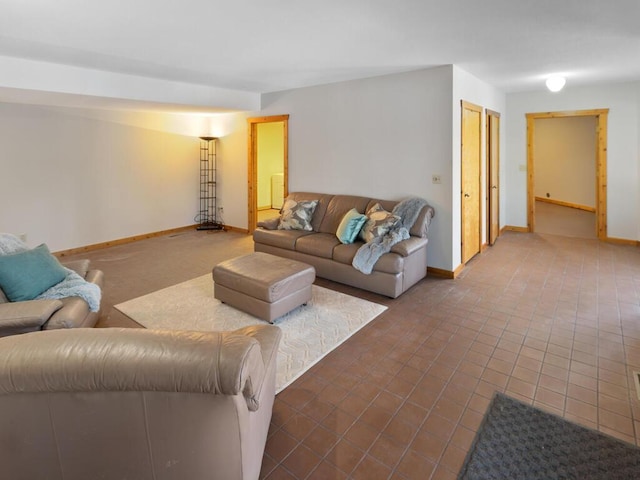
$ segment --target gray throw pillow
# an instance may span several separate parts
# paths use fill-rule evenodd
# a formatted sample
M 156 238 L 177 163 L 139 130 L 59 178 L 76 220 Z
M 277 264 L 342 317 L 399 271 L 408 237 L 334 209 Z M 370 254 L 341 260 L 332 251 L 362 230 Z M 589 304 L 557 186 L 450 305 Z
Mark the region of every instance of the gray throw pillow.
M 311 231 L 313 230 L 311 222 L 318 200 L 306 201 L 301 201 L 297 202 L 288 198 L 283 205 L 279 224 L 277 228 L 280 230 L 298 230 Z
M 385 235 L 395 226 L 401 221 L 400 217 L 385 210 L 383 208 L 379 203 L 377 203 L 366 212 L 367 220 L 361 230 L 359 236 L 364 242 L 368 243 L 377 238 Z

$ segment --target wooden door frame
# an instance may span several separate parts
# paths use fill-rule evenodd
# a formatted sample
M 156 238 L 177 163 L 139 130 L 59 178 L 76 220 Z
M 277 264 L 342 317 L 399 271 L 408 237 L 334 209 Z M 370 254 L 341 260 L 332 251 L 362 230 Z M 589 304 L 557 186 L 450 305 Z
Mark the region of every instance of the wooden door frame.
M 498 143 L 496 153 L 496 159 L 498 186 L 497 190 L 498 200 L 497 199 L 498 232 L 496 238 L 500 236 L 500 206 L 499 202 L 500 192 L 500 175 L 499 171 L 500 159 L 500 113 L 489 109 L 485 109 L 485 134 L 486 142 L 485 146 L 486 164 L 486 188 L 487 192 L 486 196 L 487 202 L 486 209 L 487 241 L 488 245 L 494 245 L 491 241 L 491 206 L 492 208 L 491 195 L 492 186 L 491 184 L 492 170 L 491 166 L 492 154 L 491 150 L 492 142 L 491 138 L 492 132 L 490 117 L 494 117 L 498 119 Z
M 284 143 L 283 150 L 284 195 L 285 199 L 288 194 L 288 123 L 289 115 L 274 115 L 276 116 L 255 117 L 247 119 L 248 125 L 248 232 L 252 233 L 257 227 L 257 155 L 258 125 L 264 123 L 270 123 L 283 122 L 284 126 L 283 131 L 283 139 Z
M 478 226 L 479 230 L 478 235 L 478 253 L 482 251 L 482 204 L 481 200 L 482 192 L 482 184 L 481 180 L 482 170 L 482 115 L 483 107 L 461 99 L 461 115 L 460 120 L 461 124 L 460 137 L 461 146 L 460 155 L 460 163 L 461 167 L 460 174 L 460 201 L 461 208 L 460 213 L 461 217 L 461 263 L 465 264 L 471 259 L 464 260 L 464 241 L 465 225 L 464 210 L 462 206 L 464 192 L 463 189 L 463 182 L 464 178 L 463 171 L 464 166 L 463 157 L 463 141 L 464 115 L 463 110 L 466 109 L 479 112 L 478 154 L 479 164 L 478 166 L 480 174 L 478 178 L 478 188 L 479 196 L 478 201 L 479 205 L 478 212 Z
M 607 129 L 609 109 L 594 109 L 590 110 L 526 113 L 527 127 L 527 171 L 528 175 L 527 186 L 527 230 L 531 233 L 535 231 L 535 194 L 534 145 L 535 119 L 561 118 L 589 116 L 596 116 L 596 211 L 597 237 L 601 240 L 607 240 Z

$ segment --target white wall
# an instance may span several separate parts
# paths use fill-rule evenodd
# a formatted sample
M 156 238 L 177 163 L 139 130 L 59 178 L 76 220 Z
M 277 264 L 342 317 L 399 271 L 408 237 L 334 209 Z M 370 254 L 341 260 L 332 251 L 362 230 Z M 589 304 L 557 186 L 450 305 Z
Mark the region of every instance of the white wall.
M 218 145 L 218 179 L 217 183 L 218 205 L 224 208 L 222 219 L 225 224 L 242 229 L 248 229 L 248 153 L 247 146 L 248 132 L 246 119 L 248 115 L 244 113 L 219 116 L 214 118 L 214 130 L 219 138 Z
M 29 244 L 47 243 L 53 252 L 193 224 L 198 207 L 198 138 L 166 133 L 70 115 L 65 110 L 47 107 L 0 103 L 0 204 L 0 232 L 27 233 Z
M 370 196 L 385 199 L 401 199 L 410 195 L 422 196 L 434 207 L 436 214 L 429 233 L 428 265 L 450 271 L 452 252 L 451 236 L 452 224 L 451 197 L 452 119 L 451 102 L 452 66 L 446 66 L 412 72 L 271 93 L 263 95 L 261 115 L 289 114 L 289 191 L 307 191 Z M 434 173 L 442 175 L 442 185 L 433 185 L 430 179 Z
M 596 134 L 597 120 L 595 116 L 582 116 L 580 117 L 543 118 L 534 119 L 534 192 L 535 196 L 582 206 L 596 208 Z
M 639 170 L 639 143 L 640 82 L 572 88 L 568 86 L 558 93 L 542 91 L 507 94 L 506 151 L 504 158 L 507 192 L 506 225 L 527 227 L 527 172 L 519 170 L 521 165 L 526 166 L 526 113 L 580 110 L 609 109 L 608 122 L 607 183 L 608 194 L 607 199 L 608 237 L 640 240 Z
M 461 100 L 466 101 L 482 107 L 481 126 L 482 131 L 481 146 L 481 218 L 482 232 L 481 243 L 487 243 L 487 217 L 486 186 L 487 182 L 486 145 L 486 109 L 500 113 L 500 217 L 499 225 L 503 226 L 505 221 L 504 206 L 506 199 L 506 187 L 503 174 L 504 168 L 504 156 L 506 141 L 504 133 L 504 125 L 507 119 L 506 95 L 499 90 L 456 66 L 453 66 L 452 121 L 452 144 L 451 205 L 452 211 L 457 213 L 453 216 L 452 247 L 452 269 L 457 268 L 461 262 L 461 170 Z

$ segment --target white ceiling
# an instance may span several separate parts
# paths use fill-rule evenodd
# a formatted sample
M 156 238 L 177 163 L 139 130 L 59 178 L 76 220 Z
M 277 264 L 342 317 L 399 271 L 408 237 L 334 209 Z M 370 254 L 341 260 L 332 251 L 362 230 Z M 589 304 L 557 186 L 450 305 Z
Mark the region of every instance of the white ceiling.
M 84 0 L 0 0 L 0 55 L 119 73 L 252 92 L 267 92 L 450 64 L 454 65 L 507 92 L 543 89 L 543 79 L 552 72 L 566 75 L 568 86 L 640 80 L 640 0 L 326 0 L 313 2 L 301 0 L 110 0 L 97 2 Z

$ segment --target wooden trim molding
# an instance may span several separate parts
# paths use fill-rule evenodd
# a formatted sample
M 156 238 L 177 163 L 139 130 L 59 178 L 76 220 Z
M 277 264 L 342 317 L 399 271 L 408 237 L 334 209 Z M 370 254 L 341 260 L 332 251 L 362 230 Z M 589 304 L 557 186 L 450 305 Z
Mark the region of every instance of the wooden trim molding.
M 640 246 L 640 242 L 636 240 L 626 239 L 611 237 L 607 237 L 605 240 L 606 242 L 614 244 L 627 245 L 636 246 Z
M 199 224 L 192 225 L 138 235 L 114 240 L 90 245 L 61 251 L 53 252 L 56 257 L 60 258 L 80 253 L 84 253 L 97 250 L 104 248 L 131 243 L 147 239 L 181 233 L 196 230 Z M 227 231 L 235 232 L 243 234 L 249 234 L 248 229 L 236 227 L 228 225 L 224 225 L 224 230 L 204 230 L 203 234 L 209 234 Z
M 243 228 L 226 225 L 225 226 L 225 230 L 227 231 L 239 233 L 244 234 L 249 234 L 249 230 L 247 228 Z
M 534 184 L 534 148 L 533 144 L 535 117 L 527 115 L 526 119 L 527 123 L 527 190 L 528 193 L 527 198 L 527 232 L 534 232 L 535 224 L 535 201 L 533 200 Z
M 455 273 L 454 272 L 434 267 L 427 267 L 427 274 L 436 277 L 448 279 L 454 279 L 455 277 Z
M 589 110 L 566 111 L 552 112 L 545 112 L 527 113 L 525 117 L 534 119 L 541 118 L 561 118 L 566 117 L 589 116 L 597 116 L 608 113 L 610 109 L 593 109 Z
M 275 122 L 286 121 L 290 118 L 288 114 L 280 115 L 258 117 L 252 117 L 247 119 L 248 123 L 252 124 L 253 123 L 266 123 Z
M 501 232 L 507 231 L 511 231 L 521 233 L 529 233 L 529 227 L 513 226 L 505 225 L 501 230 Z
M 104 248 L 131 243 L 142 240 L 147 239 L 190 231 L 197 228 L 198 224 L 165 230 L 127 237 L 110 241 L 75 248 L 61 251 L 53 252 L 54 255 L 59 258 L 80 253 L 88 252 Z M 225 231 L 229 227 L 225 225 Z M 221 230 L 217 230 L 218 233 Z
M 577 204 L 549 198 L 536 196 L 534 201 L 537 201 L 557 205 L 572 208 L 595 213 L 597 208 L 589 206 Z
M 608 119 L 608 109 L 598 114 L 597 133 L 597 154 L 596 165 L 597 187 L 596 194 L 597 200 L 597 208 L 596 212 L 597 220 L 597 234 L 599 239 L 606 239 L 608 230 L 607 221 L 607 149 L 608 135 L 607 131 Z
M 462 108 L 482 113 L 483 109 L 483 107 L 464 100 L 461 100 L 461 106 Z

